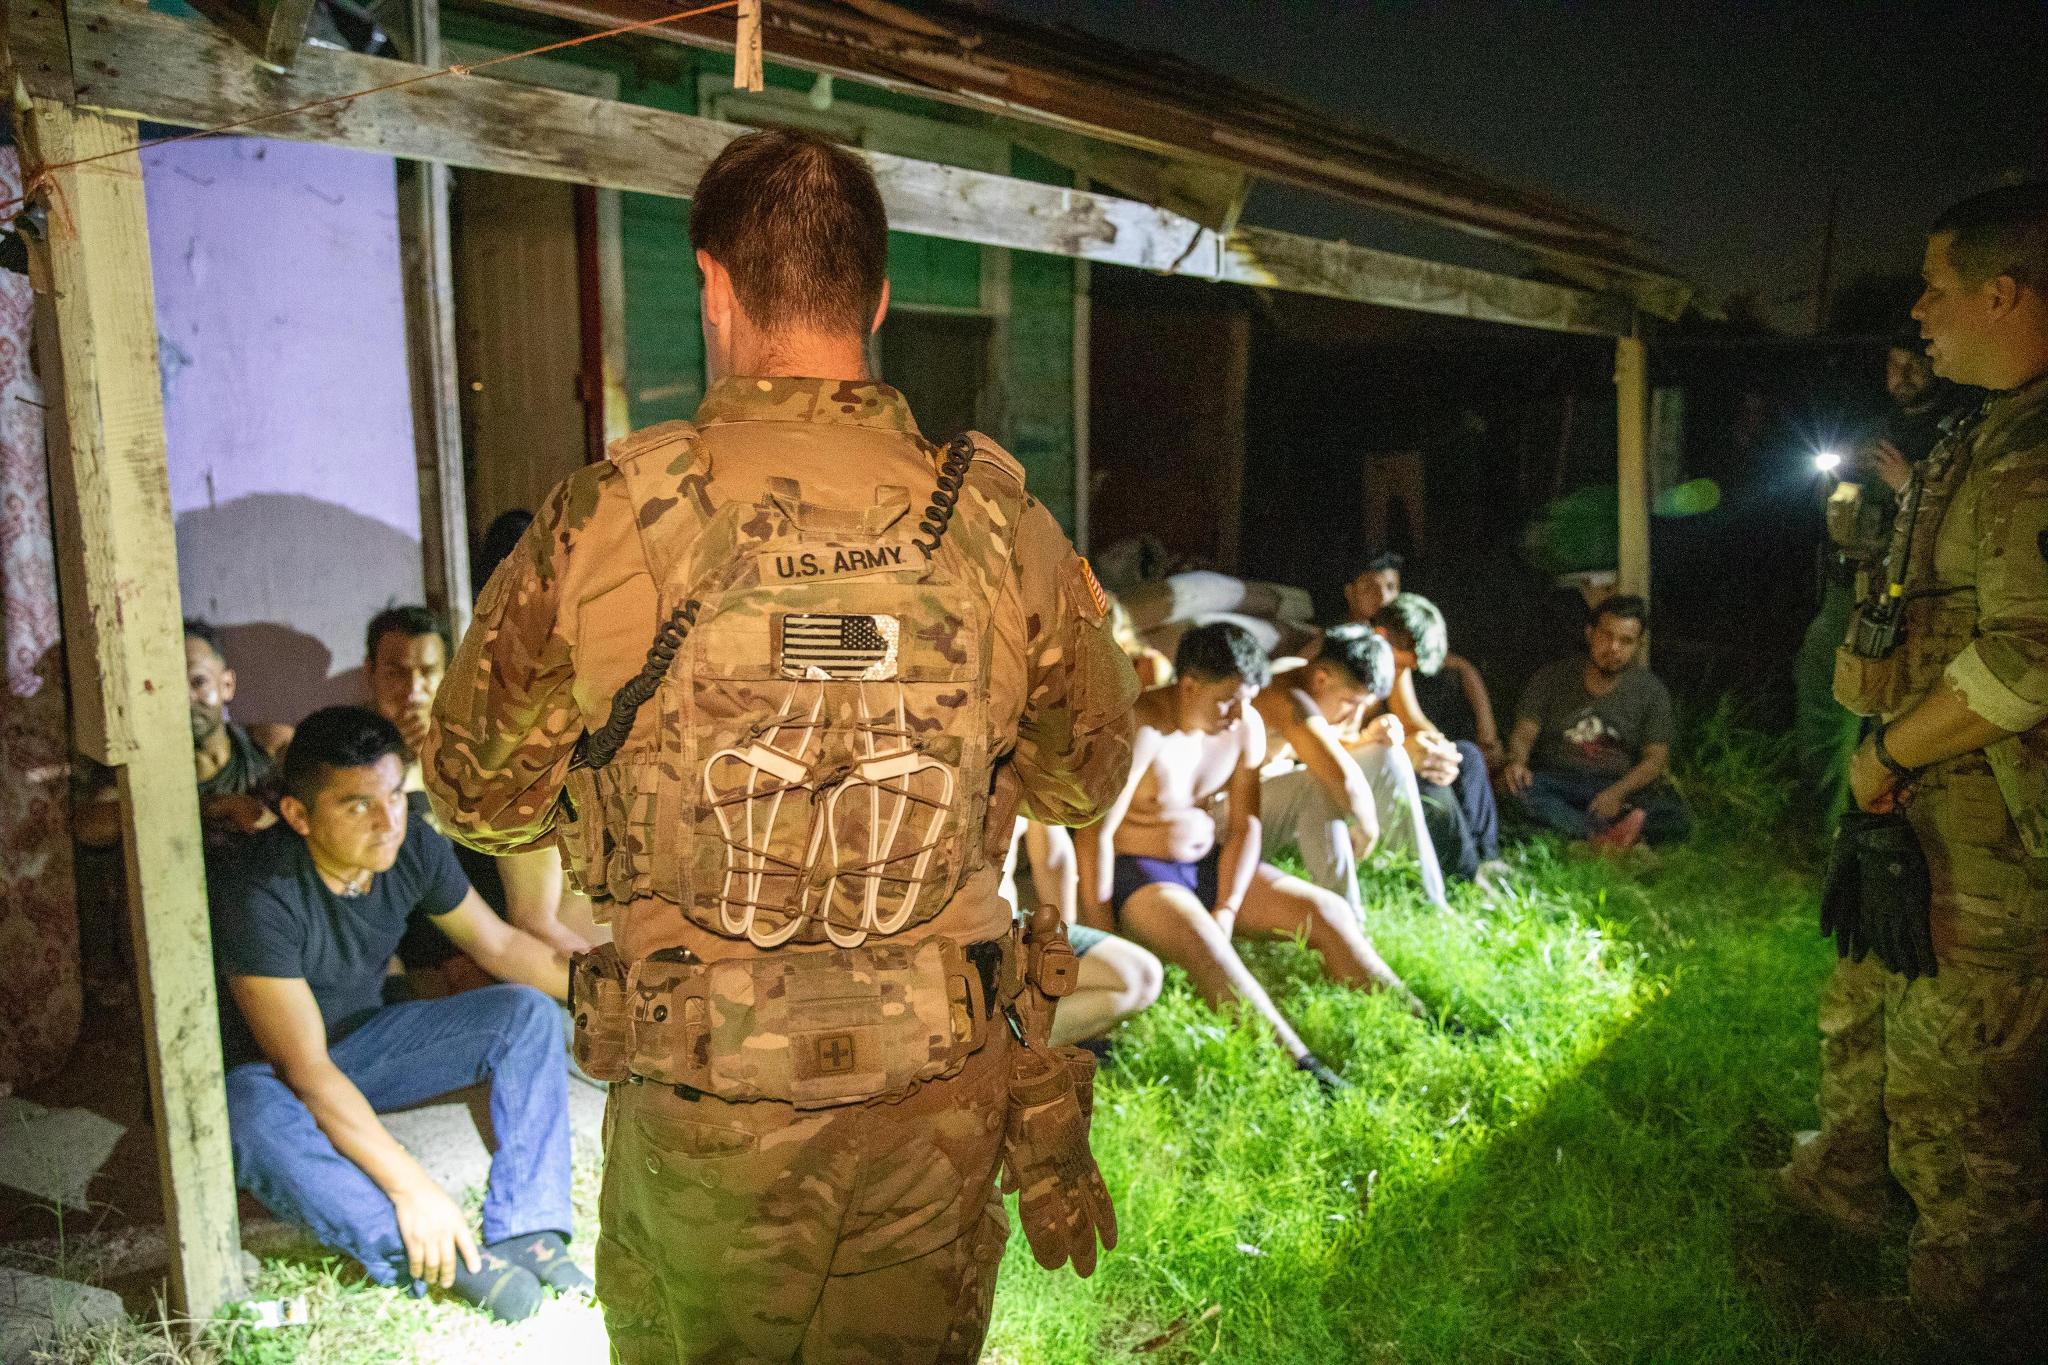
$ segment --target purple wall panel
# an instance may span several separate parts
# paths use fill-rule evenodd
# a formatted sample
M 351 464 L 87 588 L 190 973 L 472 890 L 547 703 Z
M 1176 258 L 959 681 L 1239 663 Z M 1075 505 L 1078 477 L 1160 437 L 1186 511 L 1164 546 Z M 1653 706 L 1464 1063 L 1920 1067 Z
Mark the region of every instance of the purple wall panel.
M 227 138 L 168 147 L 144 154 L 144 170 L 161 354 L 171 489 L 185 611 L 222 624 L 241 688 L 233 712 L 241 721 L 294 720 L 319 704 L 358 699 L 362 625 L 381 606 L 421 599 L 420 520 L 411 423 L 393 161 L 352 151 L 250 138 Z

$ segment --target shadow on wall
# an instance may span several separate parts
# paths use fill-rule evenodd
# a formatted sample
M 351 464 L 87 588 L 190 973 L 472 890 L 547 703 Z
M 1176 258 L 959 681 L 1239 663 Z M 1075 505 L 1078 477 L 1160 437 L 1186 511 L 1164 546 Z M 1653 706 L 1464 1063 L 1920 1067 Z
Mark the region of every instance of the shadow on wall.
M 289 494 L 260 494 L 182 513 L 176 523 L 180 584 L 186 614 L 204 617 L 219 627 L 239 684 L 232 714 L 242 723 L 295 722 L 319 706 L 362 700 L 362 632 L 370 617 L 388 605 L 419 601 L 422 593 L 419 542 L 385 523 L 331 503 Z

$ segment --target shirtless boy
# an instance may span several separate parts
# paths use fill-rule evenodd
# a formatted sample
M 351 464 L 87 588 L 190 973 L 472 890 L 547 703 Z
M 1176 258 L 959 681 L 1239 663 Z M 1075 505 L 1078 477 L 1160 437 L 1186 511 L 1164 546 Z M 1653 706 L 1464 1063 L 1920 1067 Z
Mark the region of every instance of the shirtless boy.
M 1331 1090 L 1343 1086 L 1341 1078 L 1311 1053 L 1234 950 L 1233 932 L 1272 938 L 1304 937 L 1333 979 L 1366 990 L 1394 990 L 1422 1017 L 1422 1007 L 1376 953 L 1341 897 L 1261 863 L 1260 767 L 1266 757 L 1265 728 L 1251 701 L 1270 676 L 1268 663 L 1251 634 L 1232 623 L 1214 623 L 1187 631 L 1176 648 L 1176 683 L 1140 696 L 1131 776 L 1103 821 L 1078 835 L 1082 922 L 1128 935 L 1187 971 L 1197 990 L 1216 1008 L 1242 1000 L 1264 1017 L 1299 1067 Z

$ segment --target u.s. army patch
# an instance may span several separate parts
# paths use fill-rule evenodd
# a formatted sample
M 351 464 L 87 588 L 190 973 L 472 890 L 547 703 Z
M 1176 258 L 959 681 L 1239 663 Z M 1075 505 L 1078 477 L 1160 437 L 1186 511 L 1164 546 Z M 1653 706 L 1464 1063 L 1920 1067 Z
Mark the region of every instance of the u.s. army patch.
M 1085 557 L 1074 555 L 1069 561 L 1066 572 L 1070 599 L 1073 607 L 1090 624 L 1099 624 L 1109 613 L 1109 598 L 1097 579 Z
M 880 544 L 869 546 L 844 546 L 812 543 L 763 555 L 761 572 L 763 581 L 788 584 L 837 580 L 903 571 L 906 567 L 905 544 Z

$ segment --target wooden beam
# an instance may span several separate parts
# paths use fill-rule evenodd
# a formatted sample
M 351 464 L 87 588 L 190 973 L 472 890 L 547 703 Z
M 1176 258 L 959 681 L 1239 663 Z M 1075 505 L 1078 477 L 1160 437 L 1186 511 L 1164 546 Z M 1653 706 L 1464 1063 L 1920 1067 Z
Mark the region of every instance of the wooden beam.
M 470 552 L 455 329 L 449 168 L 436 162 L 401 160 L 397 166 L 399 230 L 408 340 L 407 352 L 421 521 L 422 579 L 426 603 L 447 621 L 458 640 L 465 631 L 471 608 Z M 410 0 L 407 30 L 396 36 L 408 55 L 425 67 L 442 65 L 438 0 Z
M 1691 289 L 1639 254 L 1642 248 L 1630 235 L 1567 206 L 1332 120 L 1319 112 L 1184 64 L 1120 53 L 968 6 L 930 7 L 924 14 L 885 0 L 775 0 L 765 11 L 767 55 L 778 63 L 1073 133 L 1090 139 L 1272 181 L 1288 182 L 1378 209 L 1422 219 L 1535 254 L 1559 273 L 1588 275 L 1589 288 L 1626 288 L 1667 317 L 1683 307 Z M 560 18 L 595 30 L 657 17 L 669 9 L 665 0 L 494 0 L 505 7 Z M 721 13 L 652 27 L 648 38 L 730 52 L 734 25 Z
M 267 62 L 282 68 L 290 67 L 305 40 L 311 21 L 315 0 L 258 0 L 259 15 L 262 21 L 264 42 L 262 53 Z
M 6 48 L 6 65 L 30 96 L 69 102 L 75 94 L 63 0 L 10 0 L 0 7 L 0 41 Z
M 66 587 L 83 587 L 84 611 L 110 669 L 71 677 L 73 699 L 98 693 L 105 713 L 124 717 L 125 744 L 105 748 L 119 771 L 126 873 L 167 1230 L 172 1244 L 170 1296 L 178 1316 L 201 1323 L 242 1292 L 236 1194 L 230 1153 L 185 675 L 181 610 L 158 369 L 157 334 L 136 124 L 37 98 L 23 126 L 25 171 L 50 166 L 54 205 L 36 274 L 47 284 L 56 344 L 46 357 L 62 395 L 51 444 L 59 554 L 68 564 Z M 69 601 L 67 627 L 80 617 Z
M 316 0 L 188 0 L 192 6 L 274 70 L 290 69 L 309 29 Z
M 1585 291 L 1264 230 L 1240 229 L 1227 237 L 1181 215 L 1130 200 L 884 154 L 868 152 L 894 227 L 907 232 L 1114 264 L 1557 330 L 1612 334 L 1621 305 Z M 718 150 L 746 129 L 705 119 L 481 76 L 442 78 L 268 121 L 251 132 L 520 175 L 685 198 Z M 71 38 L 83 102 L 107 111 L 199 128 L 218 125 L 423 74 L 415 65 L 322 48 L 307 47 L 291 73 L 273 73 L 231 41 L 201 25 L 106 0 L 73 0 Z
M 1619 544 L 1617 591 L 1649 597 L 1651 584 L 1650 543 L 1650 488 L 1648 462 L 1649 404 L 1646 346 L 1637 336 L 1623 336 L 1616 339 L 1617 430 L 1618 434 Z
M 1569 332 L 1614 335 L 1628 327 L 1633 313 L 1622 299 L 1368 248 L 1253 227 L 1240 227 L 1225 240 L 1216 278 L 1233 283 L 1259 285 L 1390 307 Z

